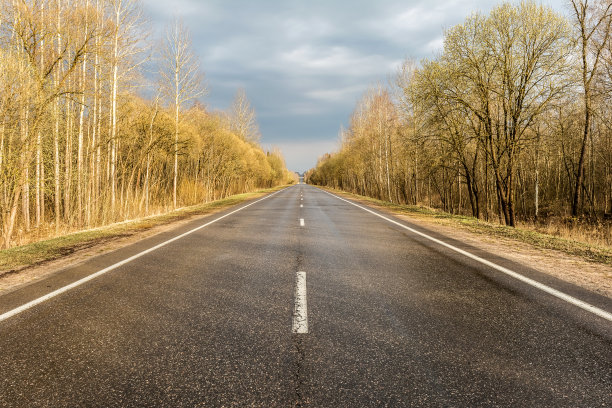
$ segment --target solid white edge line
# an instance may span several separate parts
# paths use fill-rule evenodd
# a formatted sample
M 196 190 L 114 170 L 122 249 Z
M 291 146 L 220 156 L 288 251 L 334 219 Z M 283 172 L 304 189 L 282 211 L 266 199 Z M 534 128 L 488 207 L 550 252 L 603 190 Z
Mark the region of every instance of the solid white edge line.
M 46 301 L 81 285 L 145 255 L 195 232 L 244 209 L 271 197 L 286 189 L 285 188 L 255 201 L 195 228 L 152 247 L 125 259 L 96 272 L 72 283 L 31 301 L 25 304 L 0 315 L 0 322 L 10 318 L 20 313 Z
M 346 202 L 365 211 L 396 225 L 454 251 L 483 264 L 543 291 L 549 294 L 605 319 L 612 322 L 612 314 L 606 311 L 546 285 L 492 262 L 461 249 L 416 230 L 366 208 L 328 192 L 324 190 L 320 190 L 338 199 Z
M 300 271 L 296 273 L 295 300 L 292 328 L 292 333 L 301 334 L 307 334 L 309 329 L 308 327 L 307 308 L 306 274 L 306 272 Z

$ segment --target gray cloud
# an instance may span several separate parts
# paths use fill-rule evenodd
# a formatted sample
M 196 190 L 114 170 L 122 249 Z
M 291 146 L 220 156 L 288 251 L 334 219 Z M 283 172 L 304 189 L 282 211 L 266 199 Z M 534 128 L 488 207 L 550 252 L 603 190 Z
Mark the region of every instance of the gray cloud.
M 433 0 L 337 1 L 265 0 L 259 1 L 237 0 L 145 0 L 143 4 L 158 31 L 175 16 L 181 17 L 192 32 L 194 46 L 201 59 L 210 90 L 205 102 L 213 108 L 224 109 L 229 105 L 238 87 L 243 87 L 257 112 L 262 133 L 262 144 L 267 147 L 277 146 L 283 150 L 289 168 L 302 171 L 314 166 L 318 157 L 336 146 L 339 126 L 346 123 L 360 95 L 377 82 L 385 82 L 406 57 L 417 58 L 430 57 L 441 48 L 443 30 L 463 21 L 473 10 L 490 10 L 494 3 L 486 0 Z M 562 12 L 564 0 L 542 1 Z

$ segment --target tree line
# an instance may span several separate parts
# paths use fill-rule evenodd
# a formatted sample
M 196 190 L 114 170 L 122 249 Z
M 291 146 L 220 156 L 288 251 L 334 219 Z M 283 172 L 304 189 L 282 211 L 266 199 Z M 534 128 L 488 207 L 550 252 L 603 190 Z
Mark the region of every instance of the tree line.
M 26 239 L 56 235 L 75 229 L 89 228 L 216 199 L 240 192 L 286 183 L 291 180 L 280 151 L 264 152 L 258 143 L 259 134 L 254 113 L 243 91 L 239 90 L 232 108 L 226 113 L 209 111 L 198 101 L 206 92 L 202 71 L 190 41 L 188 30 L 177 20 L 167 29 L 164 38 L 153 47 L 139 2 L 135 0 L 0 0 L 0 225 L 3 247 L 7 248 Z
M 450 212 L 497 220 L 504 225 L 515 226 L 518 219 L 531 221 L 552 218 L 602 220 L 612 213 L 612 45 L 611 39 L 612 3 L 608 0 L 571 0 L 570 17 L 562 16 L 548 7 L 531 2 L 499 4 L 489 14 L 476 13 L 444 32 L 444 48 L 436 58 L 405 62 L 391 85 L 374 87 L 362 97 L 352 115 L 348 129 L 341 131 L 341 146 L 338 152 L 325 155 L 306 176 L 311 183 L 338 188 L 398 203 L 423 204 Z

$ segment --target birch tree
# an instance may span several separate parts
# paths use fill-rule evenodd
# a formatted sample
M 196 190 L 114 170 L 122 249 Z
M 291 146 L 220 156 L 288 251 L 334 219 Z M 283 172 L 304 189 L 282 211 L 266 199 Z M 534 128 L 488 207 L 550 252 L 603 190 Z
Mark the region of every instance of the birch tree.
M 187 205 L 287 182 L 288 178 L 282 159 L 277 153 L 267 154 L 257 145 L 243 140 L 220 115 L 209 112 L 201 104 L 185 105 L 204 93 L 196 58 L 183 25 L 168 34 L 172 42 L 169 81 L 166 96 L 171 95 L 169 108 L 162 107 L 160 91 L 152 101 L 136 96 L 135 85 L 155 86 L 139 75 L 147 48 L 145 31 L 138 1 L 128 0 L 0 0 L 0 245 L 4 248 L 51 236 L 53 227 L 56 235 L 84 227 L 104 225 L 116 220 L 163 212 L 177 203 Z M 53 214 L 45 216 L 45 207 Z
M 258 143 L 260 138 L 260 134 L 254 109 L 252 108 L 244 90 L 241 87 L 237 92 L 232 103 L 230 111 L 230 126 L 231 130 L 244 140 L 254 143 Z
M 110 10 L 113 24 L 112 35 L 112 49 L 110 73 L 111 90 L 110 95 L 109 148 L 110 153 L 109 163 L 110 202 L 111 216 L 115 215 L 117 180 L 116 172 L 117 168 L 118 146 L 117 122 L 118 100 L 119 89 L 122 84 L 122 80 L 140 66 L 143 60 L 137 57 L 143 50 L 141 41 L 143 33 L 142 27 L 143 21 L 140 2 L 136 0 L 111 0 Z
M 206 90 L 202 81 L 203 77 L 200 67 L 200 62 L 193 50 L 190 35 L 182 21 L 177 19 L 172 26 L 167 29 L 162 50 L 160 75 L 162 80 L 161 87 L 163 93 L 174 109 L 175 116 L 173 182 L 172 194 L 173 206 L 177 208 L 178 159 L 179 145 L 180 114 L 186 103 L 205 95 Z

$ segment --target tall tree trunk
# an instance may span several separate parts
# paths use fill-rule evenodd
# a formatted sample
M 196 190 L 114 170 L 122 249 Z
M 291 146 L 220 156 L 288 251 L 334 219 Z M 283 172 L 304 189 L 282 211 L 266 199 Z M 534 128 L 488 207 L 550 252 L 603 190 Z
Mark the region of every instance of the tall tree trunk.
M 81 97 L 79 109 L 79 127 L 78 131 L 77 164 L 77 225 L 82 227 L 83 217 L 83 159 L 84 137 L 84 117 L 85 109 L 86 87 L 87 61 L 87 53 L 83 57 L 80 87 Z M 85 2 L 86 13 L 85 16 L 85 36 L 88 36 L 88 16 L 89 0 Z
M 540 144 L 540 134 L 538 130 L 537 135 L 535 151 L 535 182 L 534 201 L 535 219 L 537 222 L 539 215 L 539 190 L 540 186 L 539 169 Z
M 23 225 L 26 232 L 30 230 L 31 227 L 30 222 L 30 193 L 29 166 L 29 162 L 25 161 L 22 168 L 23 175 L 23 182 L 22 186 L 23 190 L 22 195 L 22 209 Z M 22 136 L 25 148 L 21 155 L 26 155 L 30 148 L 29 133 L 29 117 L 28 108 L 26 107 L 23 114 L 21 127 L 22 129 Z
M 40 228 L 42 220 L 41 218 L 42 198 L 42 186 L 43 182 L 42 175 L 42 151 L 41 134 L 38 130 L 36 138 L 36 152 L 35 173 L 35 195 L 36 227 Z
M 70 227 L 71 221 L 71 193 L 72 171 L 72 102 L 67 98 L 65 107 L 66 115 L 65 122 L 66 120 L 65 138 L 66 142 L 65 146 L 64 167 L 64 215 L 65 221 Z M 70 89 L 71 84 L 70 78 L 68 81 L 68 88 Z
M 590 97 L 590 90 L 585 90 L 584 100 L 585 110 L 585 123 L 583 129 L 582 139 L 579 160 L 577 165 L 576 180 L 574 188 L 571 211 L 572 216 L 576 216 L 579 214 L 581 207 L 582 188 L 584 176 L 584 168 L 586 153 L 586 148 L 588 143 L 588 139 L 590 135 L 591 110 Z
M 514 203 L 515 199 L 514 188 L 514 175 L 512 159 L 510 157 L 508 165 L 508 173 L 506 189 L 506 204 L 507 202 L 506 221 L 507 225 L 514 227 L 516 226 L 515 207 Z
M 177 206 L 177 190 L 178 168 L 178 147 L 179 125 L 179 113 L 180 108 L 179 97 L 179 72 L 177 68 L 175 71 L 175 84 L 176 88 L 175 95 L 175 120 L 174 155 L 174 161 L 173 184 L 173 207 L 176 208 Z
M 145 180 L 144 186 L 145 204 L 145 214 L 149 215 L 149 210 L 150 190 L 149 186 L 150 182 L 151 152 L 153 140 L 153 133 L 154 125 L 159 109 L 158 100 L 159 102 L 159 94 L 155 100 L 155 110 L 150 123 L 149 132 L 149 141 L 147 151 L 147 158 Z
M 386 129 L 384 133 L 385 133 L 385 154 L 386 176 L 386 180 L 387 192 L 388 200 L 393 203 L 393 201 L 391 193 L 390 172 L 390 157 L 389 159 L 390 153 L 390 138 L 388 134 L 388 129 Z
M 59 98 L 55 105 L 55 111 L 54 142 L 54 196 L 55 218 L 55 229 L 57 234 L 59 232 L 61 212 L 61 207 L 60 202 L 61 198 L 60 194 L 60 168 L 59 145 Z
M 91 205 L 88 211 L 88 224 L 91 224 L 93 218 L 95 220 L 94 213 L 98 214 L 100 179 L 100 172 L 101 136 L 100 132 L 101 128 L 100 124 L 101 120 L 100 115 L 101 104 L 100 89 L 100 66 L 99 62 L 100 48 L 100 1 L 96 0 L 96 31 L 98 32 L 95 43 L 94 70 L 93 119 L 92 123 L 91 160 L 91 175 L 90 179 L 91 191 Z
M 112 74 L 111 116 L 111 126 L 110 130 L 111 148 L 110 168 L 111 198 L 111 217 L 115 218 L 116 192 L 116 171 L 117 149 L 117 134 L 116 130 L 117 124 L 117 101 L 118 85 L 119 31 L 119 26 L 121 22 L 121 15 L 122 9 L 120 7 L 115 10 L 115 27 L 113 51 Z
M 16 217 L 18 210 L 18 204 L 20 199 L 21 191 L 21 187 L 19 187 L 14 189 L 12 203 L 8 212 L 8 216 L 4 224 L 4 229 L 3 233 L 4 239 L 4 248 L 6 249 L 10 248 L 11 241 L 13 230 L 15 225 Z
M 54 197 L 55 219 L 55 228 L 56 234 L 59 233 L 61 214 L 61 185 L 59 143 L 60 117 L 60 98 L 57 98 L 55 104 L 54 111 L 55 109 L 54 144 Z M 56 22 L 57 36 L 57 53 L 58 59 L 61 54 L 62 41 L 60 33 L 61 27 L 61 0 L 57 0 L 57 18 Z M 59 88 L 59 80 L 61 68 L 61 64 L 56 71 L 55 82 L 55 88 Z

